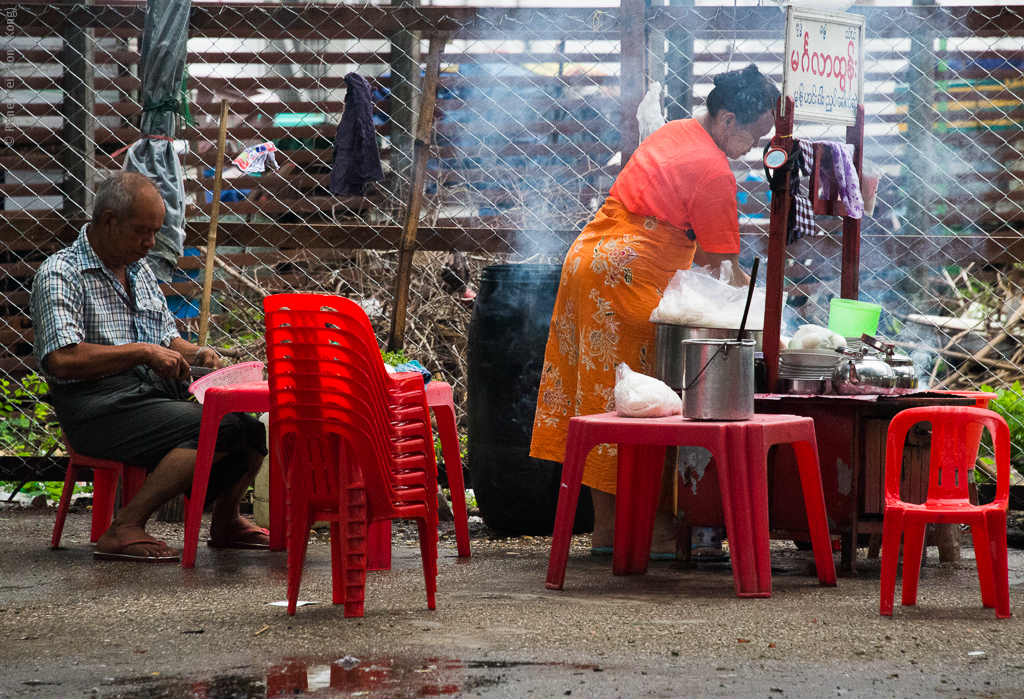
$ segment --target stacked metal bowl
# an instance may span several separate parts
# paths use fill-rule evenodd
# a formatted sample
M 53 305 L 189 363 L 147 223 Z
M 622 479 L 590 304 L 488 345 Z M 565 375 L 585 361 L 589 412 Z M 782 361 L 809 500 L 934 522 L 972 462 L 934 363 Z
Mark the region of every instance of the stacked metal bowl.
M 780 388 L 784 393 L 799 394 L 822 394 L 829 393 L 832 373 L 840 359 L 840 354 L 831 349 L 782 349 L 780 353 L 780 365 L 779 370 Z

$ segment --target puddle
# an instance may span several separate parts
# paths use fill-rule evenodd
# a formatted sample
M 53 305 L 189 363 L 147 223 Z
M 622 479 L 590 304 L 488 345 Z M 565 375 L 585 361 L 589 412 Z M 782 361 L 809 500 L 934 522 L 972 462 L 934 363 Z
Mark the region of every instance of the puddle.
M 273 699 L 279 697 L 362 697 L 366 699 L 397 699 L 454 696 L 479 693 L 529 679 L 536 680 L 536 674 L 546 668 L 563 674 L 566 670 L 600 672 L 600 666 L 485 660 L 456 660 L 437 658 L 418 659 L 398 658 L 361 658 L 340 654 L 335 658 L 325 655 L 314 658 L 286 659 L 270 665 L 263 671 L 239 668 L 210 678 L 166 677 L 141 677 L 117 679 L 92 696 L 132 699 L 188 698 L 193 699 Z

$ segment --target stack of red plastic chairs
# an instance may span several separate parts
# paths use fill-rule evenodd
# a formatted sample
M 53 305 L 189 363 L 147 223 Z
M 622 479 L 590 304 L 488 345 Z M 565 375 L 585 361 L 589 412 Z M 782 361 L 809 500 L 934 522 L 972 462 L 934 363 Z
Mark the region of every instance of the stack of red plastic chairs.
M 345 616 L 363 616 L 368 523 L 399 518 L 417 520 L 429 609 L 435 609 L 437 557 L 437 473 L 430 419 L 421 375 L 388 375 L 366 313 L 355 303 L 342 297 L 302 294 L 281 294 L 264 300 L 270 397 L 270 441 L 286 478 L 288 523 L 288 613 L 294 615 L 310 529 L 316 521 L 330 521 L 333 603 L 345 605 Z

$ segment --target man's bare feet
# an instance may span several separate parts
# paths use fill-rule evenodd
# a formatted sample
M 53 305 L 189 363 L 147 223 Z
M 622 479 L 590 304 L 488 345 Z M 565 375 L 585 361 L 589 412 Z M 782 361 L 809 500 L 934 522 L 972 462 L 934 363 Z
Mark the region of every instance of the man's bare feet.
M 242 516 L 239 515 L 224 522 L 216 521 L 211 522 L 209 542 L 211 546 L 226 548 L 251 548 L 258 549 L 269 548 L 269 536 L 266 531 Z
M 165 542 L 156 540 L 145 532 L 144 527 L 121 525 L 114 523 L 97 541 L 94 556 L 97 560 L 114 560 L 172 562 L 180 559 L 180 551 L 169 548 Z

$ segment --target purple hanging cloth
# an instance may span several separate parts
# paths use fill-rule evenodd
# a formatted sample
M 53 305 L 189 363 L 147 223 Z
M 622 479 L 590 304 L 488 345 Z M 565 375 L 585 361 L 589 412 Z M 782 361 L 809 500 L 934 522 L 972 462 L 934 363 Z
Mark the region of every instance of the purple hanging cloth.
M 370 183 L 383 179 L 383 173 L 373 120 L 372 91 L 368 80 L 353 72 L 345 76 L 346 85 L 345 108 L 335 136 L 335 149 L 329 189 L 333 194 L 345 196 L 362 196 Z
M 847 217 L 855 219 L 861 219 L 864 212 L 864 204 L 860 188 L 860 182 L 854 163 L 854 146 L 850 144 L 831 142 L 832 160 L 835 179 L 838 187 L 839 196 L 845 207 Z

